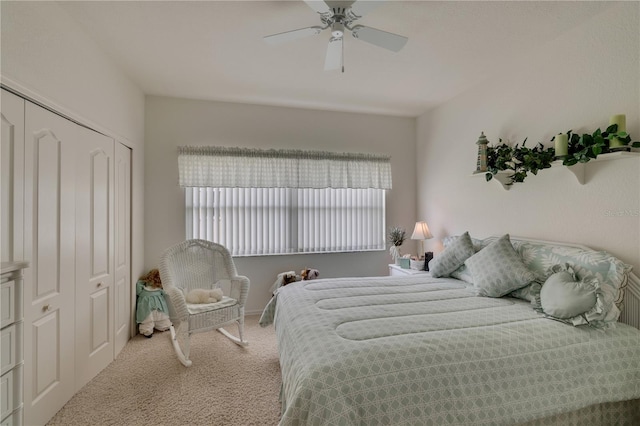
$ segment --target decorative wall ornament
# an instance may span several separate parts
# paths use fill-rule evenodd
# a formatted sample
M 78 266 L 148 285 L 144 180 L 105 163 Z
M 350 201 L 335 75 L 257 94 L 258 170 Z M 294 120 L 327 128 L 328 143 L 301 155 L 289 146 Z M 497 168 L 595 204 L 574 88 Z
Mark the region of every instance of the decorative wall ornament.
M 476 144 L 478 145 L 478 155 L 476 173 L 481 173 L 487 171 L 487 149 L 489 141 L 486 137 L 482 131 L 481 134 Z
M 555 158 L 565 158 L 568 154 L 568 135 L 561 133 L 555 136 Z
M 609 122 L 610 126 L 617 125 L 617 133 L 626 133 L 626 116 L 623 114 L 612 115 Z M 618 137 L 611 137 L 609 147 L 611 151 L 626 150 L 628 149 L 627 144 L 630 141 L 626 141 L 626 142 Z

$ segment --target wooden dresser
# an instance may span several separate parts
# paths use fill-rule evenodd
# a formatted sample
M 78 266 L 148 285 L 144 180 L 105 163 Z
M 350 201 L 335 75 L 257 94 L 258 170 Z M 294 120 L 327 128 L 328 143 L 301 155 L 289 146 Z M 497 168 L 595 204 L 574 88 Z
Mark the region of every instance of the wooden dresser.
M 22 425 L 23 403 L 22 371 L 23 365 L 23 318 L 22 299 L 23 289 L 22 270 L 27 266 L 27 262 L 2 262 L 0 285 L 1 290 L 0 303 L 1 330 L 0 357 L 1 362 L 0 399 L 1 410 L 0 417 L 2 426 Z

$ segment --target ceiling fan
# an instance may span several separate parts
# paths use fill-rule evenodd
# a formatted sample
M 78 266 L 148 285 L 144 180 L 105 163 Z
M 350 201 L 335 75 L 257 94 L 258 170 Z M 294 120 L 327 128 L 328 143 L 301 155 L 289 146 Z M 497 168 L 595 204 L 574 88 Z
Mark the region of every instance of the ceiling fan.
M 396 52 L 400 51 L 408 41 L 407 37 L 360 25 L 354 25 L 354 23 L 383 2 L 378 0 L 335 1 L 303 0 L 306 4 L 319 14 L 323 26 L 314 26 L 266 36 L 263 39 L 271 45 L 319 34 L 326 29 L 331 28 L 331 35 L 326 54 L 324 70 L 331 70 L 341 69 L 344 73 L 343 37 L 346 29 L 351 32 L 354 38 L 365 41 L 374 45 Z

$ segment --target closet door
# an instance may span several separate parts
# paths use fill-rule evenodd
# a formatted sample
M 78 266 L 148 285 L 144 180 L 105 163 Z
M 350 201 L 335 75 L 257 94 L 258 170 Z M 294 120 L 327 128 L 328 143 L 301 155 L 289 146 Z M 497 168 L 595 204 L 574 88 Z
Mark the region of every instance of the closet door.
M 24 219 L 23 206 L 24 195 L 23 191 L 24 169 L 24 99 L 2 89 L 0 112 L 1 132 L 0 169 L 1 173 L 0 182 L 1 229 L 0 234 L 1 242 L 0 251 L 2 262 L 23 260 L 23 237 Z
M 75 154 L 78 126 L 29 102 L 25 102 L 24 246 L 25 259 L 30 265 L 24 271 L 24 377 L 25 425 L 38 425 L 46 423 L 75 392 L 74 373 L 75 352 L 74 347 L 75 273 Z
M 131 218 L 131 149 L 121 144 L 116 142 L 115 147 L 115 340 L 114 357 L 118 355 L 130 338 L 131 314 L 132 289 L 131 278 L 131 232 L 130 228 Z
M 80 128 L 81 136 L 75 145 L 76 151 L 76 226 L 75 230 L 76 258 L 76 326 L 75 330 L 76 342 L 76 389 L 78 390 L 112 361 L 114 353 L 114 204 L 114 140 L 105 136 L 84 128 Z

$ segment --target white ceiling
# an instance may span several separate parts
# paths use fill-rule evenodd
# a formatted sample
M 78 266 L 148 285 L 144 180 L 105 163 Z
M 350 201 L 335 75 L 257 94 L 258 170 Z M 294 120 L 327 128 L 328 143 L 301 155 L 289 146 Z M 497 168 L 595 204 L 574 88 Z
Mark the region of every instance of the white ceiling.
M 407 36 L 410 41 L 397 54 L 345 35 L 345 72 L 323 70 L 325 54 L 330 32 L 273 46 L 263 42 L 262 36 L 320 24 L 319 16 L 301 0 L 279 1 L 237 1 L 77 1 L 60 3 L 114 61 L 146 94 L 199 99 L 408 116 L 416 116 L 477 84 L 527 52 L 551 42 L 560 35 L 610 7 L 610 2 L 546 1 L 537 2 L 519 1 L 497 2 L 469 1 L 386 1 L 356 23 Z

